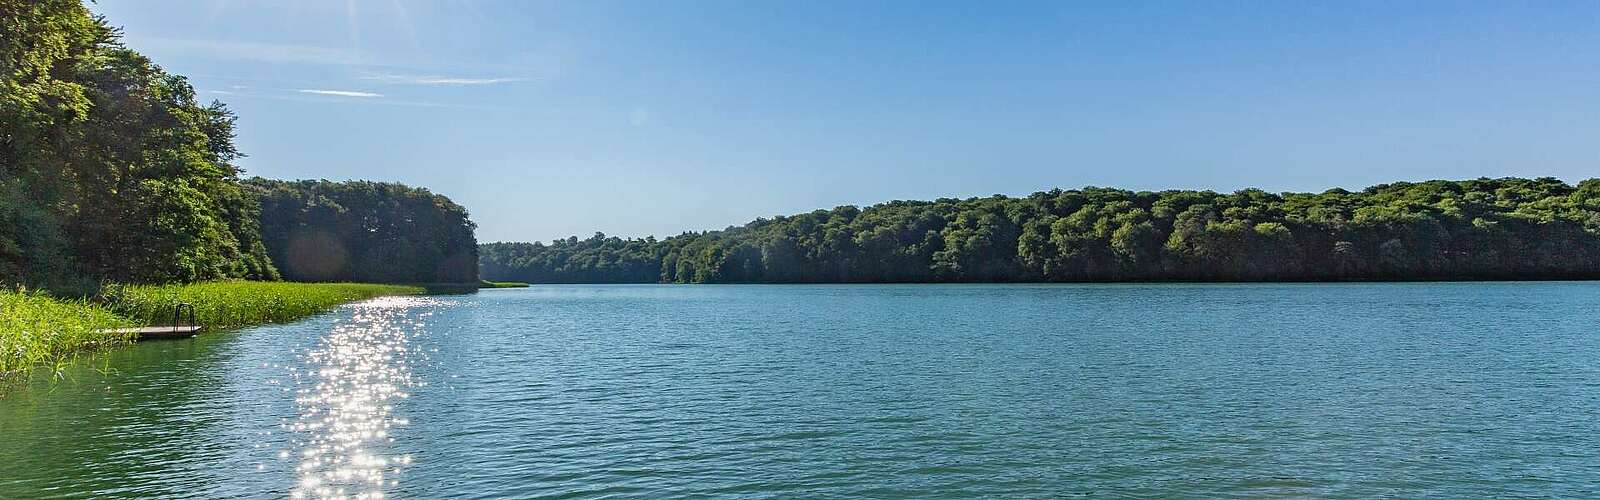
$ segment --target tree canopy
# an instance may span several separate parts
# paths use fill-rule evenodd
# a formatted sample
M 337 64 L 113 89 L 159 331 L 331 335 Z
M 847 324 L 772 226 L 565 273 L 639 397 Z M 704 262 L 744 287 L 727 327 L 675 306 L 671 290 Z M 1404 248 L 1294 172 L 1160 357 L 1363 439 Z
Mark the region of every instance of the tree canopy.
M 1522 279 L 1600 279 L 1600 178 L 1573 185 L 1554 179 L 1486 178 L 1460 181 L 1396 182 L 1353 192 L 1335 188 L 1321 193 L 1271 193 L 1252 188 L 1229 194 L 1181 190 L 1152 192 L 1093 187 L 1039 192 L 1028 196 L 890 202 L 863 208 L 849 206 L 754 221 L 746 225 L 655 240 L 595 236 L 542 243 L 492 243 L 480 247 L 484 279 L 550 282 L 1073 282 L 1151 280 L 1208 281 Z
M 277 276 L 254 229 L 257 208 L 238 183 L 239 169 L 231 162 L 240 156 L 233 144 L 234 115 L 221 103 L 201 104 L 184 77 L 169 74 L 143 56 L 122 46 L 117 32 L 75 0 L 0 0 L 0 177 L 0 276 L 10 281 L 49 283 L 71 275 L 127 282 L 189 281 L 235 277 L 271 279 Z
M 242 181 L 234 139 L 235 115 L 220 102 L 202 104 L 184 77 L 167 73 L 147 58 L 121 44 L 118 31 L 86 9 L 80 0 L 0 0 L 0 285 L 16 283 L 59 290 L 82 291 L 102 282 L 143 283 L 188 282 L 232 278 L 279 280 L 279 264 L 288 264 L 290 279 L 401 282 L 476 282 L 476 245 L 466 211 L 443 196 L 397 184 L 369 183 Z M 338 262 L 311 260 L 338 256 Z M 262 214 L 263 200 L 271 210 Z
M 271 257 L 286 279 L 297 281 L 330 281 L 396 283 L 478 283 L 477 250 L 473 224 L 464 208 L 443 196 L 401 184 L 361 181 L 336 183 L 323 180 L 282 181 L 254 178 L 245 182 L 261 203 L 261 234 Z

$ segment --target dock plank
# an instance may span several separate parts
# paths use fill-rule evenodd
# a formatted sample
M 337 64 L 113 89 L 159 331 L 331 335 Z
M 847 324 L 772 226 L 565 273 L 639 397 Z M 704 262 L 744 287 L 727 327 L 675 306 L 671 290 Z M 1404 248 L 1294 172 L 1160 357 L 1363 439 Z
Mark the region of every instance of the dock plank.
M 203 328 L 202 326 L 149 326 L 145 327 L 136 327 L 101 330 L 107 333 L 136 333 L 140 339 L 173 338 L 184 338 L 193 336 L 199 333 Z

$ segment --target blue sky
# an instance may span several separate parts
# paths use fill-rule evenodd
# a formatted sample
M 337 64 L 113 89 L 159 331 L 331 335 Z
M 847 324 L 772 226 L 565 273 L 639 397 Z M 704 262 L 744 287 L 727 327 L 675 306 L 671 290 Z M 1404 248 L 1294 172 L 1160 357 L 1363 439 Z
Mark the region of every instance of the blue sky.
M 239 142 L 248 173 L 267 177 L 388 180 L 429 187 L 470 208 L 482 241 L 542 240 L 601 231 L 622 236 L 666 235 L 742 224 L 756 217 L 891 200 L 1011 194 L 1095 185 L 1145 189 L 1187 188 L 1316 191 L 1399 180 L 1546 175 L 1576 181 L 1600 172 L 1600 2 L 1000 2 L 712 1 L 637 2 L 222 0 L 201 2 L 100 0 L 92 8 L 124 28 L 127 44 L 191 80 L 204 98 L 225 101 L 240 115 Z

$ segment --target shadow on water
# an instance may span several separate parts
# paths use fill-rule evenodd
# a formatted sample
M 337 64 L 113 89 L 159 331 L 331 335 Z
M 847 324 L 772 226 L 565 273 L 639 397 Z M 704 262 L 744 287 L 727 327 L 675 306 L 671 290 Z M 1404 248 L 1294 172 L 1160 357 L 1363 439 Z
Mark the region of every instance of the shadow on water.
M 428 295 L 467 295 L 477 293 L 481 287 L 481 283 L 431 283 L 422 285 Z
M 256 419 L 268 426 L 277 421 L 270 416 L 293 416 L 293 405 L 272 405 L 273 398 L 262 398 L 249 405 L 229 379 L 249 370 L 234 361 L 250 348 L 243 339 L 252 331 L 225 331 L 186 339 L 142 342 L 126 348 L 80 356 L 59 369 L 39 368 L 0 397 L 0 498 L 24 498 L 69 485 L 71 491 L 93 491 L 101 494 L 163 497 L 204 493 L 233 469 L 219 464 L 251 459 L 236 455 L 237 443 L 259 441 L 260 436 L 236 424 L 242 419 Z M 293 354 L 284 351 L 285 361 Z

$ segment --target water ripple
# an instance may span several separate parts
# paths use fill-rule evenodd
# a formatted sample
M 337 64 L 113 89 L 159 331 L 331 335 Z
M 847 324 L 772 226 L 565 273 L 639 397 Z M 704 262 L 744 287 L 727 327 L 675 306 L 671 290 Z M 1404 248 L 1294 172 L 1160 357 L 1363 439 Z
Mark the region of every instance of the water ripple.
M 721 497 L 919 498 L 1108 496 L 1483 497 L 1600 497 L 1600 352 L 1600 283 L 1449 283 L 1445 284 L 1000 286 L 547 286 L 442 299 L 400 298 L 365 303 L 310 320 L 179 342 L 142 344 L 71 372 L 71 380 L 0 402 L 0 499 L 56 496 L 470 498 Z
M 413 455 L 388 452 L 393 429 L 407 425 L 409 421 L 395 416 L 394 405 L 409 396 L 408 390 L 421 384 L 412 375 L 411 364 L 426 359 L 414 349 L 412 337 L 427 325 L 421 319 L 433 313 L 411 314 L 417 309 L 442 308 L 443 300 L 413 297 L 396 297 L 368 301 L 354 306 L 348 318 L 339 322 L 301 357 L 301 369 L 291 374 L 298 386 L 295 401 L 300 410 L 296 419 L 282 427 L 294 436 L 290 449 L 280 453 L 280 458 L 297 457 L 296 482 L 290 493 L 291 498 L 384 498 L 386 489 L 399 483 L 394 477 L 413 462 Z

